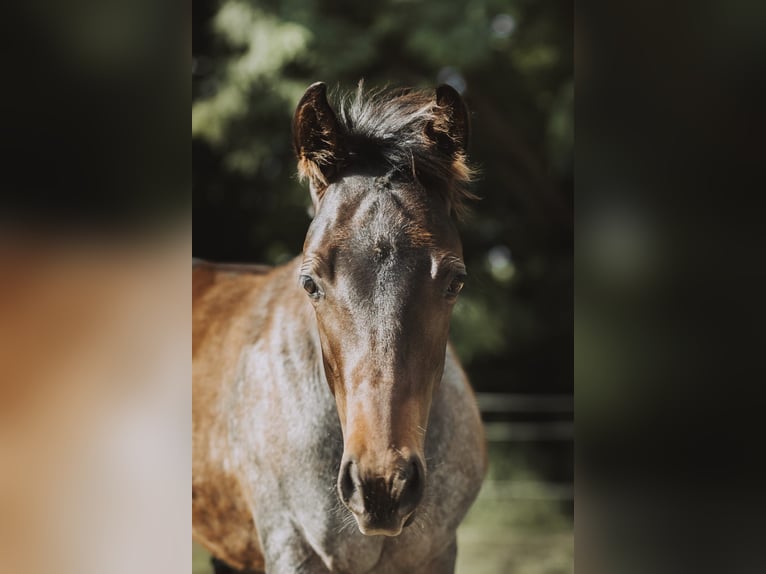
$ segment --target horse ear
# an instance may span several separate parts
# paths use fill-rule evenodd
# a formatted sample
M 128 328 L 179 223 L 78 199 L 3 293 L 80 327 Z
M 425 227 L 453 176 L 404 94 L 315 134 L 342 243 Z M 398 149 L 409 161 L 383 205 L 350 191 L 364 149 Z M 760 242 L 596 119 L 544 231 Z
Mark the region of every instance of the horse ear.
M 437 87 L 435 97 L 436 101 L 435 116 L 434 120 L 427 125 L 427 133 L 440 149 L 450 156 L 454 157 L 464 155 L 468 147 L 469 131 L 469 117 L 467 107 L 458 92 L 451 86 L 444 84 Z
M 298 159 L 298 169 L 301 178 L 309 178 L 313 192 L 320 196 L 338 167 L 341 154 L 340 140 L 341 128 L 336 116 L 327 99 L 327 87 L 323 82 L 316 82 L 308 88 L 297 105 L 293 121 L 293 146 Z

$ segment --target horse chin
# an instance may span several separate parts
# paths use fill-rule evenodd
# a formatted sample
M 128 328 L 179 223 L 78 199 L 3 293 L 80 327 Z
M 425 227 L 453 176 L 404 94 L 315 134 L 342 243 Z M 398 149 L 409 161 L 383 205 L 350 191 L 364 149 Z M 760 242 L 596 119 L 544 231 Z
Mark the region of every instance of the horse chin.
M 368 536 L 381 536 L 394 537 L 398 536 L 402 532 L 402 528 L 400 527 L 397 529 L 385 529 L 369 527 L 364 527 L 359 523 L 359 530 L 363 535 Z
M 405 520 L 399 520 L 397 525 L 391 524 L 387 524 L 377 523 L 367 517 L 354 514 L 359 530 L 364 536 L 380 536 L 395 537 L 400 535 L 404 528 L 412 522 L 412 515 Z

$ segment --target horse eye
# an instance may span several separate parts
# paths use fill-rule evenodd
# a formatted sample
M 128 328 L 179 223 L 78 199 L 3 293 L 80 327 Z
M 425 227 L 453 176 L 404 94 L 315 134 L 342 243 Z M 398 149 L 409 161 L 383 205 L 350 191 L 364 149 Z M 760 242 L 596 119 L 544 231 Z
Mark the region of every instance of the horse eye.
M 318 287 L 316 283 L 310 276 L 306 275 L 301 275 L 300 279 L 302 286 L 309 296 L 313 298 L 317 298 L 321 295 Z
M 466 275 L 461 274 L 454 277 L 451 282 L 447 290 L 447 295 L 451 297 L 455 297 L 461 292 L 463 288 L 465 283 Z

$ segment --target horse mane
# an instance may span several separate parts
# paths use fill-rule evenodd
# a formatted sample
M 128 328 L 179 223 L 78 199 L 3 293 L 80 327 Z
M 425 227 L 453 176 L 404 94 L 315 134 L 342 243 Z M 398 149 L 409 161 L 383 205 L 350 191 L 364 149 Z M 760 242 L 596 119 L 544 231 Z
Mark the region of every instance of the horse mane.
M 336 91 L 331 95 L 341 131 L 340 138 L 343 157 L 335 158 L 341 169 L 383 162 L 395 174 L 423 184 L 425 188 L 442 194 L 452 211 L 459 217 L 467 212 L 466 201 L 478 198 L 469 188 L 477 172 L 469 163 L 462 143 L 451 138 L 449 119 L 437 103 L 433 91 L 405 88 L 365 90 L 362 80 L 355 91 L 343 94 Z M 312 176 L 312 166 L 301 163 L 299 169 L 301 179 Z M 449 140 L 450 154 L 444 151 L 444 137 Z

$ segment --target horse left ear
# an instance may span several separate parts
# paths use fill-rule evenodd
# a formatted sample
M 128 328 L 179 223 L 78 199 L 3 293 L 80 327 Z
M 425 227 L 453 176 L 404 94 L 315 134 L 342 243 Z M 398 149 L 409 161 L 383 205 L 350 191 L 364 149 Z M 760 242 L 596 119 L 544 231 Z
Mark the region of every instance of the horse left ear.
M 316 82 L 308 88 L 297 105 L 293 120 L 293 146 L 298 159 L 298 167 L 301 178 L 308 178 L 311 184 L 312 195 L 316 194 L 315 201 L 322 194 L 340 163 L 341 151 L 340 139 L 342 130 L 335 114 L 327 99 L 327 87 L 323 82 Z
M 434 120 L 429 123 L 426 129 L 429 138 L 434 141 L 440 150 L 453 157 L 464 155 L 468 147 L 469 133 L 469 117 L 467 108 L 459 93 L 451 86 L 443 84 L 436 89 L 435 99 L 436 103 Z

